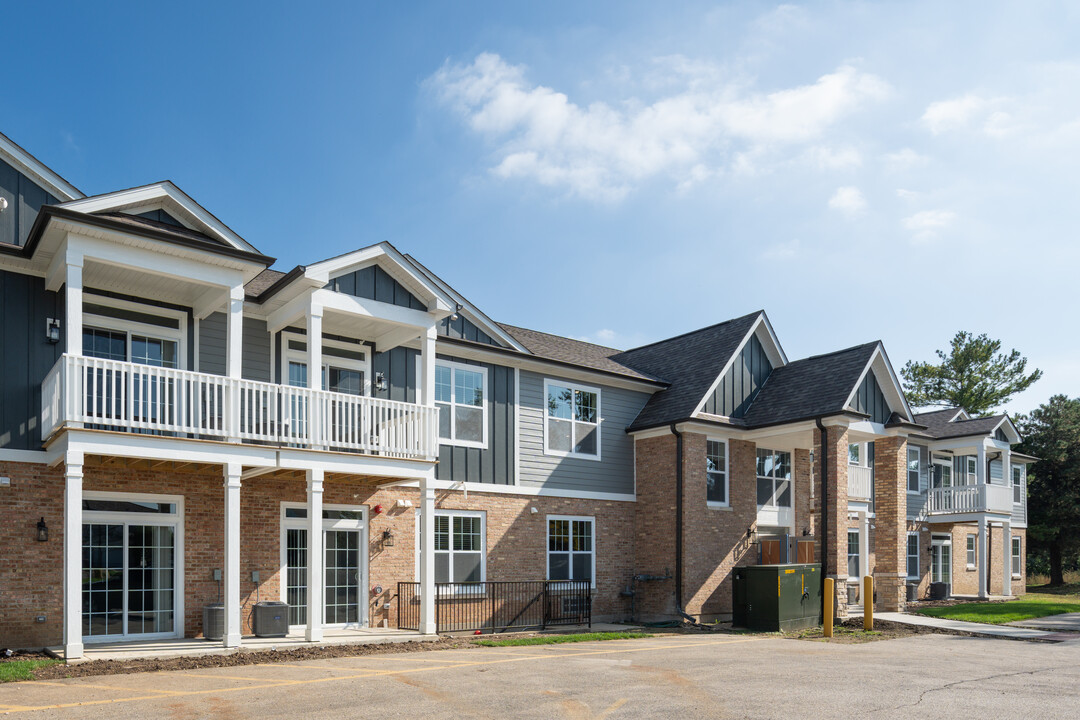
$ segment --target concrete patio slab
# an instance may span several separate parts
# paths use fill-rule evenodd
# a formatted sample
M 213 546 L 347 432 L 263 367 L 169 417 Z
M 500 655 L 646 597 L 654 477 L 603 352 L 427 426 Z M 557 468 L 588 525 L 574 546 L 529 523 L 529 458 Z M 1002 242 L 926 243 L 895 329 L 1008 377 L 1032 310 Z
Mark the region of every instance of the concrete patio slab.
M 953 620 L 906 613 L 883 612 L 874 614 L 877 619 L 916 626 L 929 627 L 968 633 L 985 637 L 994 637 L 1007 639 L 1052 642 L 1059 642 L 1063 639 L 1056 633 L 1024 627 L 1017 627 L 1010 625 L 995 625 Z

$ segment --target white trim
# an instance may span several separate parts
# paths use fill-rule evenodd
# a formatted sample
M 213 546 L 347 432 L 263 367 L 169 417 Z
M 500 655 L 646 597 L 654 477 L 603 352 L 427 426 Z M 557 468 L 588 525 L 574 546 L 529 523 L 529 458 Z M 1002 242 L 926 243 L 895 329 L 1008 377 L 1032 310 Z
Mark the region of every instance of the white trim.
M 708 500 L 706 495 L 706 503 L 707 507 L 716 508 L 731 508 L 730 485 L 730 449 L 727 438 L 712 436 L 706 436 L 706 456 L 705 460 L 706 468 L 706 491 L 708 487 L 708 443 L 711 442 L 721 443 L 724 448 L 724 467 L 723 472 L 725 488 L 724 492 L 725 502 Z
M 154 339 L 173 341 L 177 343 L 177 369 L 188 370 L 187 325 L 187 312 L 134 302 L 83 291 L 82 329 L 94 328 L 127 333 L 125 361 L 132 362 L 131 353 L 131 335 L 136 334 Z M 86 310 L 86 305 L 99 305 L 178 321 L 178 328 L 173 328 L 103 315 L 98 315 Z
M 889 360 L 881 342 L 879 341 L 874 351 L 848 396 L 844 404 L 845 408 L 854 409 L 852 403 L 868 372 L 872 371 L 876 363 L 880 362 L 889 378 L 890 386 L 883 385 L 880 381 L 879 373 L 875 372 L 875 377 L 886 398 L 890 403 L 890 410 L 895 410 L 891 403 L 896 401 L 906 414 L 905 420 L 913 423 L 913 415 L 901 385 Z M 889 392 L 884 391 L 888 386 Z
M 482 365 L 472 365 L 436 357 L 434 363 L 437 371 L 438 367 L 442 366 L 451 370 L 451 403 L 433 401 L 434 406 L 449 405 L 450 409 L 451 438 L 438 437 L 439 445 L 470 448 L 488 449 L 489 441 L 489 402 L 493 402 L 490 386 L 490 379 L 488 368 Z M 482 437 L 481 441 L 462 440 L 455 437 L 456 433 L 456 414 L 454 410 L 457 405 L 455 391 L 454 373 L 458 370 L 482 374 L 483 381 L 481 409 L 483 413 L 482 424 Z M 420 377 L 420 357 L 417 356 L 417 376 Z M 465 405 L 462 407 L 477 407 L 470 405 Z M 436 396 L 432 391 L 432 398 Z
M 774 370 L 787 364 L 788 360 L 764 311 L 760 311 L 756 320 L 710 385 L 709 389 L 700 399 L 691 415 L 693 416 L 703 413 L 703 409 L 707 401 L 715 392 L 720 383 L 753 336 L 757 334 L 759 328 L 764 327 L 772 346 L 763 342 L 762 346 Z M 725 417 L 714 415 L 712 417 Z
M 916 574 L 912 575 L 907 572 L 907 562 L 912 556 L 906 544 L 905 547 L 905 571 L 907 580 L 917 580 L 921 578 L 921 542 L 919 538 L 920 534 L 918 531 L 907 531 L 905 543 L 909 543 L 911 537 L 914 536 L 916 541 L 916 550 L 915 554 L 916 562 Z
M 559 378 L 544 377 L 541 413 L 543 428 L 543 454 L 547 456 L 563 457 L 596 461 L 602 461 L 602 429 L 603 425 L 601 388 L 566 381 Z M 572 418 L 553 418 L 548 415 L 547 401 L 550 384 L 566 388 L 574 392 L 594 393 L 596 397 L 596 455 L 572 451 L 560 451 L 551 449 L 548 440 L 548 432 L 549 420 L 554 420 L 562 422 L 569 422 L 571 426 L 570 445 L 574 446 L 574 430 L 577 424 L 590 425 L 591 423 L 576 420 Z M 571 401 L 571 413 L 574 405 Z
M 167 526 L 174 528 L 173 595 L 174 630 L 170 632 L 92 636 L 82 636 L 82 641 L 86 644 L 109 642 L 123 642 L 161 638 L 184 638 L 185 598 L 185 549 L 184 534 L 185 500 L 183 495 L 175 495 L 123 492 L 83 491 L 82 500 L 101 500 L 169 503 L 175 504 L 175 513 L 112 513 L 105 511 L 82 510 L 82 525 L 89 522 L 125 524 L 133 518 L 139 522 L 132 524 Z M 125 608 L 127 603 L 127 573 L 125 572 L 124 588 Z M 124 569 L 128 567 L 125 537 Z
M 521 406 L 520 397 L 521 377 L 519 368 L 513 368 L 514 374 L 514 424 L 512 448 L 513 448 L 514 486 L 520 486 L 521 480 L 521 450 L 520 446 L 521 430 L 521 415 L 520 410 Z
M 455 482 L 447 480 L 431 480 L 430 485 L 433 489 L 459 491 L 466 493 L 480 493 L 512 495 L 531 497 L 548 497 L 627 502 L 636 502 L 636 496 L 631 494 L 585 491 L 575 491 L 524 486 L 500 485 L 489 483 L 467 482 Z M 419 479 L 403 479 L 380 484 L 379 487 L 403 487 L 414 488 L 419 486 Z
M 488 553 L 487 534 L 487 510 L 443 509 L 437 508 L 433 511 L 435 519 L 441 516 L 451 518 L 448 526 L 450 549 L 446 550 L 434 549 L 434 554 L 446 553 L 451 557 L 448 566 L 449 577 L 446 582 L 453 583 L 453 561 L 452 557 L 455 552 L 472 553 L 476 551 L 453 551 L 453 520 L 454 516 L 478 518 L 481 520 L 481 548 L 480 583 L 487 582 L 487 557 Z M 417 508 L 414 513 L 414 575 L 418 583 L 420 578 L 421 509 Z M 479 591 L 465 587 L 454 587 L 451 594 L 461 593 L 468 595 L 475 594 Z M 461 583 L 462 586 L 468 585 L 468 583 Z
M 53 456 L 52 454 L 44 451 L 25 450 L 17 449 L 0 448 L 0 462 L 28 463 L 35 464 L 47 464 Z
M 332 258 L 308 265 L 303 275 L 321 286 L 328 284 L 332 277 L 348 273 L 376 263 L 422 301 L 426 302 L 428 312 L 439 313 L 440 317 L 450 314 L 456 305 L 453 299 L 445 292 L 416 270 L 415 266 L 410 262 L 388 242 L 384 241 Z
M 908 445 L 907 450 L 908 454 L 907 461 L 905 465 L 905 481 L 906 493 L 909 495 L 919 495 L 923 494 L 921 479 L 922 475 L 921 451 L 919 447 Z M 918 490 L 912 490 L 910 484 L 910 452 L 915 452 L 918 457 L 918 469 L 917 473 L 918 479 Z
M 549 514 L 545 516 L 544 535 L 545 569 L 545 580 L 552 580 L 550 573 L 550 556 L 553 551 L 550 550 L 550 521 L 567 521 L 571 522 L 569 538 L 572 546 L 573 536 L 573 522 L 588 522 L 591 526 L 591 563 L 590 584 L 592 589 L 596 589 L 596 567 L 598 534 L 595 516 L 557 515 Z M 566 551 L 569 555 L 569 574 L 573 575 L 573 555 L 585 554 L 581 551 L 575 551 L 571 550 Z M 576 579 L 571 577 L 570 582 Z
M 364 374 L 364 384 L 359 396 L 367 397 L 371 396 L 372 373 L 371 368 L 372 349 L 361 342 L 351 343 L 330 339 L 323 337 L 321 344 L 321 365 L 324 370 L 332 365 L 343 369 L 358 370 Z M 310 341 L 310 336 L 284 330 L 280 332 L 282 345 L 280 375 L 283 385 L 289 385 L 289 364 L 294 362 L 307 367 L 308 351 L 289 348 L 289 339 L 301 342 L 307 346 Z M 356 352 L 364 356 L 362 361 L 326 353 L 326 347 Z M 310 387 L 313 375 L 308 367 L 308 385 Z M 326 390 L 322 385 L 322 376 L 320 370 L 320 390 Z M 272 350 L 274 344 L 271 338 Z
M 45 186 L 45 190 L 50 191 L 62 201 L 68 201 L 83 198 L 84 194 L 0 132 L 0 154 L 19 171 L 37 183 Z

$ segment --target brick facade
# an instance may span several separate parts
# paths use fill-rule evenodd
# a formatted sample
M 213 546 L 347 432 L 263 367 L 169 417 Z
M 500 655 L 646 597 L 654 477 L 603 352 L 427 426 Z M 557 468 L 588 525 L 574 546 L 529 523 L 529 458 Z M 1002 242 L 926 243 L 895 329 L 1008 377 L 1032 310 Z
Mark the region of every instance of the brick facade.
M 875 440 L 874 495 L 875 525 L 873 574 L 878 609 L 891 612 L 904 610 L 906 595 L 906 523 L 907 506 L 906 485 L 907 449 L 906 437 L 885 437 Z
M 848 460 L 848 429 L 841 426 L 828 426 L 826 430 L 826 454 L 819 459 L 818 477 L 828 477 L 828 495 L 826 509 L 828 519 L 826 536 L 823 540 L 825 548 L 822 554 L 827 561 L 827 577 L 835 578 L 835 612 L 837 617 L 847 617 L 847 566 L 848 488 L 847 476 Z M 821 448 L 820 430 L 814 430 L 815 448 Z

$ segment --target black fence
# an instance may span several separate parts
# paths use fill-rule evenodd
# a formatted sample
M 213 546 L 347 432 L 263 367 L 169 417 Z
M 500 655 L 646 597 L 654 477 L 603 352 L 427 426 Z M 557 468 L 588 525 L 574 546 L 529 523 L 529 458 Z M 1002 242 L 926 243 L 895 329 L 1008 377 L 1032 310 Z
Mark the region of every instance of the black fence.
M 515 629 L 544 628 L 563 625 L 591 625 L 591 583 L 587 581 L 526 581 L 520 582 L 436 583 L 435 590 L 436 629 L 437 633 L 481 630 L 495 633 Z M 420 623 L 420 583 L 399 582 L 397 592 L 398 607 L 397 628 L 418 630 Z

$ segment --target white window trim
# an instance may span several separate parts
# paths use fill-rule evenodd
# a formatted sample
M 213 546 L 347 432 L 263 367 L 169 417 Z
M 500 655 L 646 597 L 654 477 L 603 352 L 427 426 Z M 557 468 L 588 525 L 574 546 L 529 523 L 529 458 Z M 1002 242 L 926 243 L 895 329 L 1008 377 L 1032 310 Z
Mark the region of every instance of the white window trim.
M 1021 535 L 1011 535 L 1010 552 L 1010 572 L 1013 579 L 1021 579 L 1023 571 L 1023 540 Z M 1019 560 L 1019 565 L 1021 572 L 1013 572 L 1013 560 Z M 1019 553 L 1015 552 L 1018 542 L 1020 551 Z
M 848 447 L 849 449 L 848 466 L 867 467 L 866 463 L 868 460 L 866 452 L 865 453 L 866 448 L 864 443 L 849 443 Z M 852 448 L 856 448 L 859 456 L 858 462 L 852 463 L 850 453 Z
M 965 465 L 965 475 L 964 473 L 965 486 L 974 485 L 978 485 L 978 458 L 974 456 L 966 456 Z
M 84 304 L 95 304 L 165 318 L 178 320 L 178 329 L 85 312 L 83 316 L 83 329 L 98 329 L 126 333 L 126 347 L 125 345 L 126 362 L 131 362 L 131 335 L 135 334 L 155 339 L 171 341 L 177 343 L 177 369 L 186 370 L 188 357 L 187 338 L 187 314 L 181 311 L 136 303 L 98 295 L 84 295 Z
M 755 449 L 775 454 L 788 454 L 791 467 L 791 477 L 786 479 L 773 476 L 756 476 L 757 460 L 756 450 L 754 455 L 755 483 L 754 491 L 756 503 L 757 491 L 756 480 L 761 479 L 771 480 L 773 484 L 773 492 L 768 503 L 757 505 L 758 509 L 766 508 L 794 512 L 795 499 L 794 495 L 795 491 L 794 481 L 795 477 L 794 466 L 794 453 L 784 450 L 777 450 L 764 447 L 759 447 Z M 781 495 L 777 490 L 778 483 L 788 482 L 791 501 L 790 506 L 781 506 L 774 501 Z
M 435 517 L 445 516 L 451 518 L 449 526 L 451 547 L 453 538 L 453 524 L 452 520 L 453 516 L 472 517 L 478 517 L 481 521 L 481 574 L 479 587 L 471 587 L 471 583 L 451 583 L 451 594 L 477 595 L 486 593 L 483 583 L 487 583 L 487 556 L 488 552 L 486 511 L 463 510 L 453 509 L 436 509 L 434 513 Z M 421 513 L 418 508 L 415 512 L 414 552 L 414 575 L 417 583 L 421 583 L 420 572 L 420 541 Z M 451 557 L 451 562 L 449 568 L 451 578 L 453 574 L 452 558 L 454 550 L 435 552 L 447 552 Z M 461 552 L 473 552 L 471 551 L 457 551 Z
M 921 457 L 921 451 L 917 448 L 912 448 L 908 447 L 908 464 L 910 464 L 910 456 L 912 452 L 916 453 L 918 456 L 918 465 L 919 489 L 915 490 L 911 489 L 908 475 L 909 471 L 907 467 L 905 469 L 905 482 L 907 490 L 907 494 L 912 495 L 918 495 L 922 494 L 921 483 L 922 474 L 921 473 L 922 466 Z
M 541 411 L 543 426 L 544 454 L 550 456 L 565 457 L 597 461 L 601 461 L 602 443 L 602 394 L 600 388 L 567 381 L 556 378 L 545 378 L 543 385 L 543 395 L 541 399 Z M 549 388 L 552 384 L 574 390 L 596 394 L 596 415 L 597 451 L 595 455 L 570 451 L 566 452 L 549 449 L 549 420 L 547 400 Z M 566 419 L 554 418 L 558 420 L 571 423 L 571 447 L 573 447 L 574 432 L 573 427 L 580 422 L 572 418 Z
M 921 565 L 921 557 L 920 553 L 921 547 L 921 543 L 919 539 L 919 533 L 916 531 L 907 533 L 908 542 L 910 542 L 910 538 L 914 536 L 916 543 L 916 550 L 915 554 L 917 571 L 918 574 L 914 575 L 908 574 L 906 579 L 913 580 L 918 580 L 921 576 L 921 572 L 919 572 Z M 906 552 L 906 561 L 912 557 L 910 552 Z
M 97 500 L 171 503 L 175 505 L 175 513 L 153 513 L 92 511 L 82 510 L 82 522 L 119 524 L 133 520 L 146 520 L 141 524 L 165 525 L 174 527 L 174 601 L 173 606 L 175 629 L 171 632 L 122 635 L 83 636 L 83 642 L 87 644 L 102 642 L 117 642 L 142 639 L 167 638 L 182 638 L 184 631 L 185 605 L 185 563 L 184 522 L 185 512 L 183 495 L 166 495 L 124 492 L 103 492 L 87 491 L 82 494 L 82 500 Z M 127 591 L 125 574 L 125 596 Z
M 488 449 L 489 437 L 489 403 L 491 399 L 489 369 L 484 365 L 472 365 L 460 362 L 436 358 L 435 367 L 443 366 L 451 369 L 451 394 L 450 413 L 451 435 L 456 435 L 456 420 L 454 410 L 457 404 L 454 389 L 453 371 L 459 369 L 482 374 L 483 378 L 482 399 L 481 409 L 483 414 L 482 425 L 483 436 L 481 441 L 460 440 L 455 437 L 449 438 L 438 437 L 439 444 L 459 447 Z M 420 366 L 420 358 L 417 357 L 417 377 L 421 377 Z M 434 402 L 436 407 L 447 403 Z M 476 407 L 470 405 L 464 407 Z
M 973 570 L 977 568 L 978 556 L 978 539 L 976 534 L 968 533 L 965 540 L 965 561 L 967 570 Z M 974 553 L 976 563 L 968 562 L 969 554 Z M 969 550 L 968 544 L 974 539 L 974 548 Z
M 713 442 L 722 443 L 724 447 L 724 466 L 723 470 L 725 489 L 724 495 L 726 499 L 726 502 L 713 501 L 706 499 L 706 505 L 710 508 L 725 509 L 731 509 L 730 484 L 730 460 L 728 440 L 724 438 L 706 436 L 707 442 Z M 706 445 L 706 479 L 708 475 L 708 462 L 707 458 L 708 452 L 708 445 Z M 707 499 L 707 485 L 706 487 L 706 497 Z
M 1026 466 L 1019 464 L 1012 464 L 1010 470 L 1010 488 L 1013 494 L 1013 505 L 1018 507 L 1023 505 L 1025 496 L 1024 489 L 1024 483 Z M 1015 498 L 1016 491 L 1015 489 L 1018 485 L 1021 489 L 1021 499 L 1018 503 Z M 1019 471 L 1019 483 L 1015 475 L 1016 471 Z
M 563 520 L 567 521 L 590 522 L 592 534 L 591 541 L 591 582 L 590 587 L 595 590 L 596 584 L 597 532 L 597 524 L 594 516 L 546 515 L 544 529 L 545 575 L 546 580 L 554 582 L 561 582 L 551 580 L 550 573 L 550 522 Z M 580 551 L 570 550 L 570 572 L 573 572 L 573 554 L 584 554 Z M 571 523 L 570 534 L 572 545 L 573 531 Z
M 845 569 L 848 573 L 848 582 L 860 583 L 863 570 L 863 560 L 861 554 L 861 528 L 847 528 L 848 547 L 846 555 L 848 561 Z M 853 556 L 856 558 L 859 573 L 854 577 L 850 575 L 850 560 Z M 850 538 L 851 534 L 855 534 L 857 538 L 855 547 L 856 549 L 853 555 L 851 551 L 851 542 Z
M 369 346 L 359 343 L 351 343 L 322 338 L 322 348 L 330 347 L 362 353 L 364 360 L 358 360 L 331 355 L 322 354 L 322 363 L 324 368 L 330 366 L 362 371 L 364 380 L 361 396 L 367 397 L 371 395 L 371 354 Z M 308 358 L 307 352 L 289 348 L 289 339 L 305 343 L 309 342 L 308 336 L 282 330 L 281 337 L 282 346 L 280 376 L 282 385 L 289 385 L 289 363 L 296 363 L 306 366 Z M 308 387 L 312 381 L 312 373 L 308 368 Z M 319 390 L 328 391 L 321 386 Z M 322 376 L 320 370 L 320 386 Z

